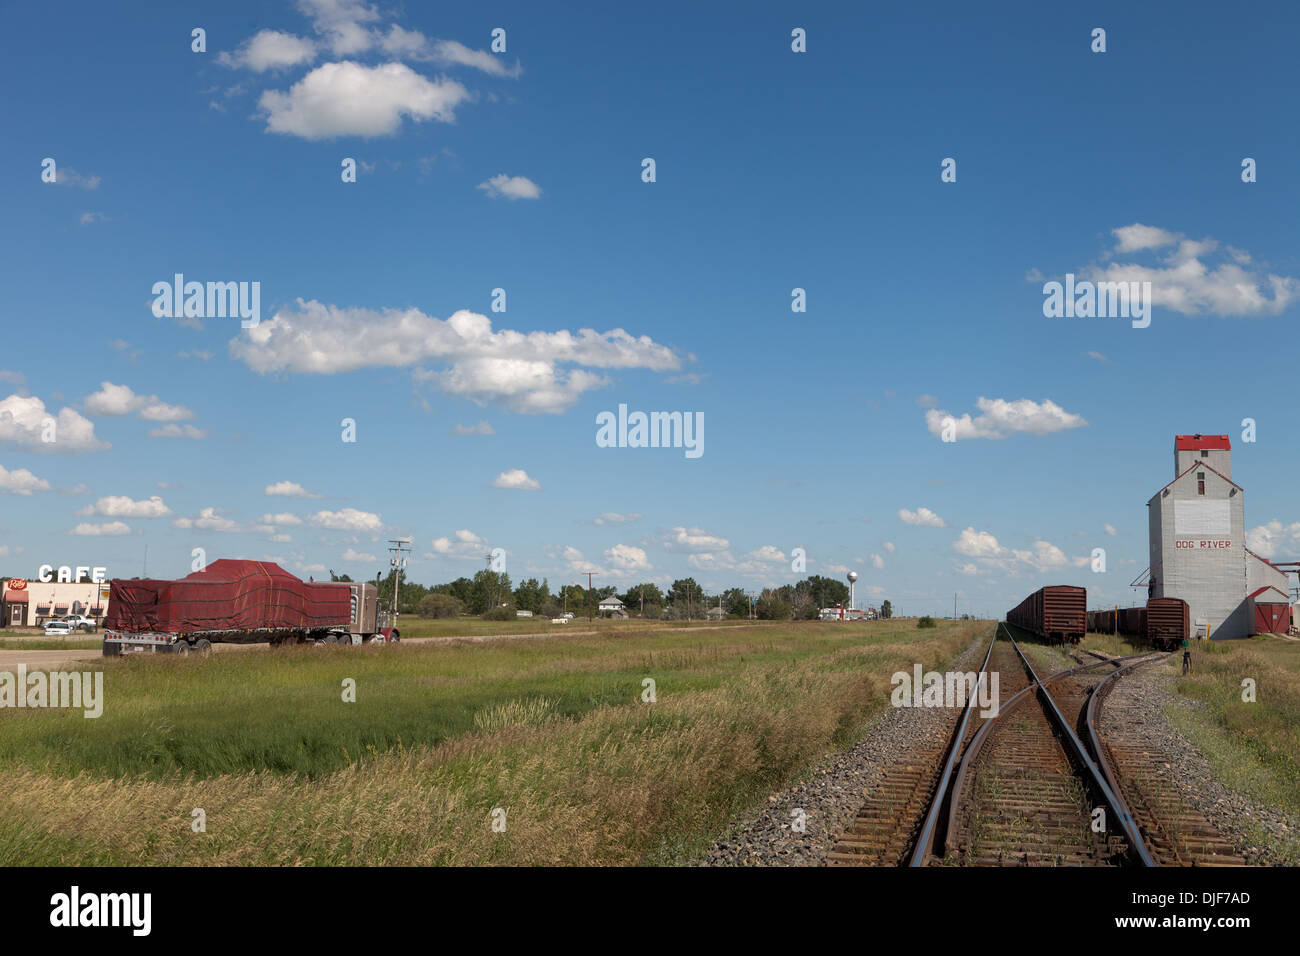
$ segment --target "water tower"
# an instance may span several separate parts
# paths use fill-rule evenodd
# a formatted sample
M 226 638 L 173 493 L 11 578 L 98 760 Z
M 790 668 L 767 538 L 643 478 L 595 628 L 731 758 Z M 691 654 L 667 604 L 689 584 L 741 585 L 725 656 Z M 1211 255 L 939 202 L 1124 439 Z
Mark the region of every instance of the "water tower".
M 855 594 L 855 584 L 859 576 L 857 572 L 850 570 L 846 576 L 851 588 L 850 609 L 856 609 Z

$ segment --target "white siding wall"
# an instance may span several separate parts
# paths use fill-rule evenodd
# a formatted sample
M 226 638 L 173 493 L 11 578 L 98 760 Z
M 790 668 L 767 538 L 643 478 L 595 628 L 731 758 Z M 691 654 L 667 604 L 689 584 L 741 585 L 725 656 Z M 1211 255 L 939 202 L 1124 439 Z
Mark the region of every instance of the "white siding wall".
M 1227 450 L 1209 449 L 1206 457 L 1201 457 L 1201 450 L 1179 450 L 1175 449 L 1175 477 L 1194 465 L 1207 464 L 1231 480 L 1231 452 Z
M 1205 469 L 1206 494 L 1198 495 L 1197 471 L 1192 471 L 1150 501 L 1150 545 L 1152 573 L 1158 577 L 1156 596 L 1180 598 L 1188 602 L 1194 631 L 1201 620 L 1209 624 L 1212 638 L 1248 637 L 1250 629 L 1245 602 L 1247 591 L 1244 514 L 1244 494 L 1214 472 Z

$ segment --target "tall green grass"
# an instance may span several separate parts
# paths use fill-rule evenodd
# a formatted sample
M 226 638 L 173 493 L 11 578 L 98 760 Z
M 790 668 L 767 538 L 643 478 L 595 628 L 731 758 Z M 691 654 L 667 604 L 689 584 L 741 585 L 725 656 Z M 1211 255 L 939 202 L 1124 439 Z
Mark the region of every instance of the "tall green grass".
M 683 629 L 491 644 L 288 649 L 183 659 L 144 656 L 105 663 L 106 712 L 98 721 L 56 711 L 0 712 L 0 864 L 100 863 L 293 864 L 598 863 L 678 862 L 700 851 L 723 828 L 828 750 L 852 743 L 868 715 L 887 705 L 892 671 L 941 667 L 988 625 L 943 623 L 919 636 L 910 623 L 869 625 L 814 624 L 694 633 Z M 189 814 L 198 806 L 208 814 L 208 833 L 192 833 Z M 493 833 L 489 814 L 498 807 L 507 812 L 507 833 Z M 356 680 L 356 704 L 341 701 L 343 679 Z M 642 701 L 643 679 L 656 681 L 656 703 Z

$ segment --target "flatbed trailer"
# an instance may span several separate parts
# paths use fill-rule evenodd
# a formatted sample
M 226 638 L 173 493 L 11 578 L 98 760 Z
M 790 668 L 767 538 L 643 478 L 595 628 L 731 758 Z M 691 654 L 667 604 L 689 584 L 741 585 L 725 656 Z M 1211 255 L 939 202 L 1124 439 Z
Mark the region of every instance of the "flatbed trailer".
M 397 628 L 381 622 L 376 584 L 364 582 L 304 582 L 273 563 L 222 559 L 178 581 L 125 579 L 111 583 L 109 610 L 104 623 L 104 656 L 144 652 L 187 654 L 192 652 L 207 653 L 215 643 L 324 644 L 396 643 L 401 637 Z

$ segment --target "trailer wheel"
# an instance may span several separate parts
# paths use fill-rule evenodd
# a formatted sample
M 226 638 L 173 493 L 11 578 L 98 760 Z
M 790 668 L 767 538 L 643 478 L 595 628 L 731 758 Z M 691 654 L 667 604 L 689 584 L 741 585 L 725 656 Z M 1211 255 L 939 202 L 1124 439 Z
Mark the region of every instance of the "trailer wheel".
M 212 650 L 212 646 L 209 640 L 201 639 L 192 646 L 195 653 L 205 656 L 211 655 Z
M 173 654 L 184 656 L 188 656 L 192 649 L 190 644 L 184 640 L 178 640 L 172 647 Z

